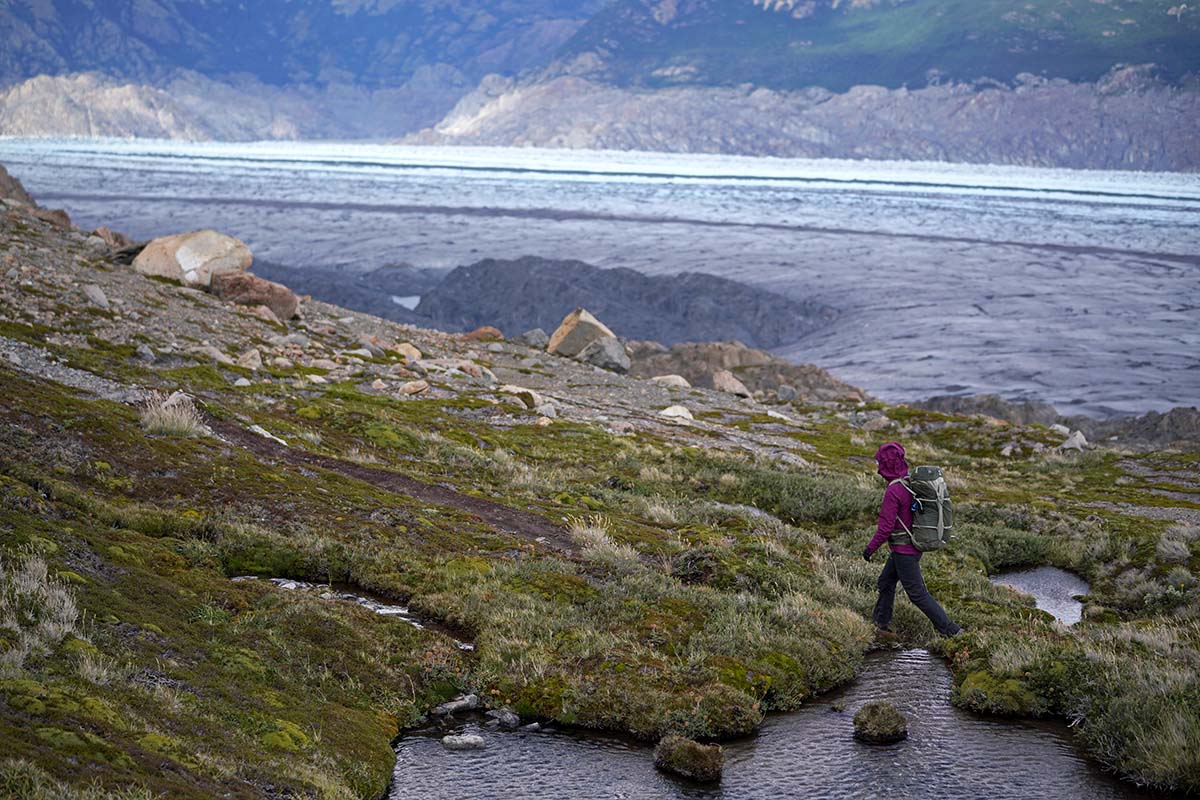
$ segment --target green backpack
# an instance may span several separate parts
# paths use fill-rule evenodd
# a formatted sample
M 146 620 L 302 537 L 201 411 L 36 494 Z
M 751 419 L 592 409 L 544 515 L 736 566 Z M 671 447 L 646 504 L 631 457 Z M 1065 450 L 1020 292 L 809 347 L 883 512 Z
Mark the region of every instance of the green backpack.
M 935 466 L 919 466 L 909 477 L 891 481 L 903 485 L 912 496 L 913 524 L 912 529 L 905 528 L 905 532 L 892 534 L 888 541 L 899 544 L 911 544 L 922 552 L 942 549 L 953 539 L 953 508 L 948 488 L 941 469 Z

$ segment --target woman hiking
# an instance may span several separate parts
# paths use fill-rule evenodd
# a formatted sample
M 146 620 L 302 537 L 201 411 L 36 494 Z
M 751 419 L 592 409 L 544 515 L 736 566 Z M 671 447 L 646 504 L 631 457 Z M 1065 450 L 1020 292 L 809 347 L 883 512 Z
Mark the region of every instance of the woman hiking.
M 879 596 L 873 611 L 873 622 L 878 629 L 891 632 L 889 626 L 892 618 L 896 583 L 901 582 L 912 603 L 924 613 L 941 636 L 953 636 L 963 629 L 952 620 L 926 587 L 920 567 L 921 552 L 910 543 L 893 542 L 889 539 L 893 533 L 904 533 L 912 528 L 912 494 L 899 480 L 908 476 L 909 470 L 904 448 L 898 443 L 891 442 L 880 446 L 875 455 L 879 474 L 888 482 L 879 513 L 877 531 L 863 551 L 864 560 L 870 561 L 875 551 L 887 540 L 891 551 L 877 582 Z

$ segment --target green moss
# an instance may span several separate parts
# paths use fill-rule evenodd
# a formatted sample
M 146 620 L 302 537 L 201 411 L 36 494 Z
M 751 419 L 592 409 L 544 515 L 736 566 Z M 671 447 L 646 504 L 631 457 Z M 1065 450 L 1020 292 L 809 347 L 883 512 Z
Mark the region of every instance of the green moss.
M 287 720 L 275 719 L 273 727 L 260 735 L 260 741 L 265 745 L 271 748 L 288 751 L 295 751 L 307 746 L 310 740 L 297 724 Z
M 995 677 L 986 671 L 981 670 L 967 674 L 955 689 L 955 702 L 975 711 L 1010 716 L 1028 716 L 1042 713 L 1044 709 L 1035 694 L 1020 680 L 1012 678 L 1002 680 Z

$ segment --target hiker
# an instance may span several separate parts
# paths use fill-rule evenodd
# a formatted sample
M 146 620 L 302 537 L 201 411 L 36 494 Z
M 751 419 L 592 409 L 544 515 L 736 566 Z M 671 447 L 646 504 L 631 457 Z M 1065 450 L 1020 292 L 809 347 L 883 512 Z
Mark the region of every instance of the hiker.
M 930 620 L 940 635 L 952 636 L 963 630 L 947 614 L 925 585 L 920 566 L 921 551 L 915 547 L 906 531 L 911 531 L 913 525 L 912 494 L 900 480 L 909 476 L 909 466 L 905 458 L 905 450 L 899 443 L 890 442 L 881 446 L 875 454 L 879 474 L 888 482 L 879 513 L 877 531 L 863 551 L 864 560 L 870 561 L 875 551 L 887 540 L 891 552 L 877 581 L 879 596 L 873 611 L 873 622 L 878 629 L 890 632 L 889 626 L 892 618 L 896 583 L 901 583 L 910 599 Z

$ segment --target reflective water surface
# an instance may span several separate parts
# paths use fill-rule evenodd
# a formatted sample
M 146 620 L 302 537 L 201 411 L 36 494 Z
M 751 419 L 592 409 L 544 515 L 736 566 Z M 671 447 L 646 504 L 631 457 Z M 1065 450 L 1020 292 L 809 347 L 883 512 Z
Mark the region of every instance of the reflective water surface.
M 798 712 L 770 716 L 757 736 L 726 744 L 726 770 L 720 785 L 707 788 L 678 781 L 654 770 L 651 747 L 618 737 L 574 732 L 504 732 L 491 729 L 479 718 L 461 722 L 454 730 L 478 733 L 487 741 L 483 751 L 450 752 L 439 743 L 443 730 L 401 737 L 390 800 L 521 797 L 528 798 L 615 798 L 737 800 L 756 798 L 1065 798 L 1095 799 L 1149 797 L 1104 773 L 1086 760 L 1063 725 L 977 718 L 949 704 L 951 676 L 942 662 L 921 650 L 873 655 L 863 676 L 850 688 L 819 698 Z M 891 700 L 909 718 L 909 739 L 883 747 L 860 744 L 852 738 L 852 714 L 867 701 Z
M 991 576 L 990 580 L 995 583 L 1009 586 L 1035 598 L 1037 607 L 1053 615 L 1065 624 L 1070 625 L 1080 621 L 1084 603 L 1073 598 L 1089 594 L 1089 584 L 1078 576 L 1055 567 L 1045 566 L 1037 568 L 1003 573 Z

